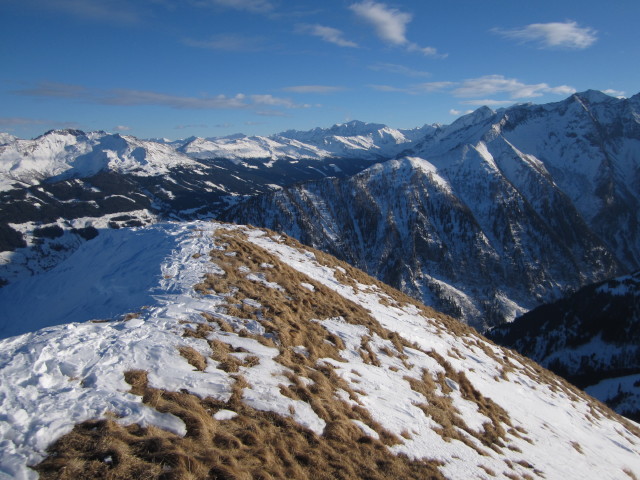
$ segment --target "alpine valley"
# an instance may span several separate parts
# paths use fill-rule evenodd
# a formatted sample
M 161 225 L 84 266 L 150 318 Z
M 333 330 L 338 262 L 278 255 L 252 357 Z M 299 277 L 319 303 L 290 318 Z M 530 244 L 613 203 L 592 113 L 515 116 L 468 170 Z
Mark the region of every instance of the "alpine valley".
M 638 402 L 638 273 L 640 269 L 640 95 L 618 99 L 594 90 L 546 105 L 523 104 L 496 111 L 483 107 L 447 125 L 431 125 L 405 130 L 358 121 L 307 131 L 288 131 L 267 137 L 192 138 L 174 141 L 77 130 L 52 130 L 30 141 L 0 133 L 0 478 L 309 479 L 640 478 L 640 428 L 618 412 L 636 418 Z M 529 356 L 611 405 L 614 411 L 523 355 Z M 520 352 L 495 345 L 476 331 Z

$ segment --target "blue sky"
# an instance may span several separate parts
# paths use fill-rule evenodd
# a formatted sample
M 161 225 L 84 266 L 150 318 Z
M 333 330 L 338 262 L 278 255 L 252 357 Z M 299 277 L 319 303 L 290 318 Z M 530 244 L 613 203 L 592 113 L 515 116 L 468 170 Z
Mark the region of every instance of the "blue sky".
M 423 0 L 407 1 L 333 0 L 0 0 L 0 130 L 28 139 L 53 128 L 117 131 L 142 137 L 222 136 L 237 132 L 264 135 L 290 129 L 306 129 L 354 120 L 382 123 L 398 128 L 410 128 L 429 123 L 450 123 L 461 114 L 485 104 L 495 109 L 515 103 L 560 101 L 575 91 L 598 89 L 617 96 L 630 96 L 640 92 L 640 1 L 548 0 Z

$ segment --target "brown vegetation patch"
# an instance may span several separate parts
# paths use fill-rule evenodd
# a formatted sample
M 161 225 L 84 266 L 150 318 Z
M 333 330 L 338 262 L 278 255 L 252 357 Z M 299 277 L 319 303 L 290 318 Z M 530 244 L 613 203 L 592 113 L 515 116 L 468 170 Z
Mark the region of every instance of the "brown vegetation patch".
M 630 479 L 634 480 L 638 480 L 638 478 L 634 473 L 634 472 L 629 469 L 623 469 L 623 471 Z
M 207 361 L 205 357 L 199 352 L 193 348 L 188 346 L 183 346 L 179 348 L 180 354 L 195 368 L 200 371 L 204 371 L 207 365 Z
M 239 399 L 244 383 L 240 376 L 236 382 L 236 394 L 227 402 L 199 398 L 191 394 L 162 391 L 148 387 L 145 372 L 135 371 L 126 373 L 125 378 L 132 383 L 132 392 L 143 396 L 143 402 L 161 412 L 172 413 L 184 421 L 188 431 L 184 437 L 153 427 L 143 428 L 137 425 L 123 426 L 111 420 L 88 421 L 78 425 L 68 434 L 62 437 L 48 449 L 49 456 L 35 468 L 43 479 L 83 480 L 88 479 L 194 479 L 256 480 L 261 479 L 343 480 L 360 479 L 382 480 L 391 478 L 406 479 L 444 479 L 438 470 L 439 462 L 417 461 L 391 454 L 381 442 L 364 436 L 361 430 L 351 422 L 335 422 L 327 425 L 324 435 L 319 436 L 290 419 L 271 412 L 261 412 L 244 405 Z M 213 414 L 223 408 L 233 410 L 239 415 L 227 421 L 215 421 Z

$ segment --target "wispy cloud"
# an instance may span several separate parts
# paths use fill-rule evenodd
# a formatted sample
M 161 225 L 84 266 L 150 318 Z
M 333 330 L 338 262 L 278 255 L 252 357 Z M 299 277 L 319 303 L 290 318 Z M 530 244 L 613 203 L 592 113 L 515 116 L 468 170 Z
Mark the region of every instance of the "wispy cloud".
M 390 85 L 371 84 L 366 86 L 372 89 L 383 92 L 401 93 L 413 95 L 442 92 L 464 100 L 459 101 L 463 105 L 479 106 L 483 105 L 494 106 L 502 106 L 514 104 L 519 100 L 537 97 L 547 94 L 568 95 L 575 93 L 575 88 L 566 85 L 552 86 L 546 83 L 527 84 L 513 78 L 507 78 L 501 75 L 490 75 L 472 79 L 468 79 L 461 82 L 445 81 L 427 82 L 398 87 Z M 491 99 L 493 95 L 506 96 L 510 99 Z
M 246 96 L 241 94 L 230 97 L 223 95 L 196 97 L 179 96 L 151 91 L 126 89 L 116 89 L 98 93 L 94 98 L 93 102 L 108 105 L 132 106 L 149 105 L 164 106 L 176 109 L 239 109 L 247 107 Z
M 36 86 L 15 91 L 14 93 L 27 96 L 67 98 L 82 98 L 90 96 L 91 92 L 86 87 L 79 85 L 67 84 L 55 82 L 41 82 Z
M 547 93 L 565 95 L 569 95 L 577 91 L 572 87 L 564 85 L 553 87 L 546 83 L 530 84 L 525 84 L 514 78 L 507 78 L 501 75 L 489 75 L 465 80 L 451 92 L 457 97 L 485 97 L 497 94 L 506 94 L 512 99 L 537 97 Z
M 413 95 L 428 93 L 445 90 L 456 84 L 455 82 L 441 81 L 443 82 L 428 82 L 410 85 L 405 87 L 399 87 L 387 85 L 382 85 L 370 84 L 368 87 L 378 91 L 403 93 Z
M 47 123 L 46 121 L 38 119 L 34 119 L 21 117 L 0 117 L 0 127 L 4 128 L 7 127 L 12 127 L 30 125 L 39 125 Z
M 511 105 L 515 103 L 514 100 L 506 100 L 484 99 L 478 100 L 471 100 L 461 101 L 460 103 L 464 105 L 485 106 L 500 106 Z
M 404 47 L 409 51 L 417 51 L 427 56 L 440 56 L 434 47 L 422 47 L 408 40 L 407 35 L 407 27 L 413 18 L 411 14 L 388 6 L 383 3 L 378 3 L 371 0 L 366 0 L 362 2 L 353 4 L 349 7 L 356 15 L 369 24 L 373 26 L 378 37 L 384 42 L 393 46 Z
M 298 93 L 304 93 L 327 94 L 334 93 L 345 90 L 345 87 L 338 86 L 316 85 L 300 85 L 298 86 L 292 86 L 283 88 L 282 90 L 287 92 Z
M 221 95 L 193 97 L 189 96 L 181 96 L 151 91 L 130 89 L 112 89 L 108 90 L 90 89 L 83 86 L 44 82 L 34 87 L 13 92 L 21 95 L 54 98 L 74 99 L 90 103 L 106 105 L 131 106 L 151 105 L 168 107 L 175 109 L 207 110 L 226 109 L 246 109 L 261 106 L 291 108 L 306 108 L 310 105 L 303 105 L 297 104 L 290 99 L 277 97 L 269 94 L 255 94 L 251 95 L 239 94 L 232 96 Z
M 120 132 L 124 132 L 132 130 L 130 126 L 120 125 L 118 125 L 114 127 L 113 130 Z
M 261 105 L 273 107 L 298 108 L 307 108 L 310 106 L 305 104 L 304 105 L 296 104 L 292 100 L 284 98 L 276 97 L 267 93 L 262 95 L 251 95 L 250 97 L 253 103 L 257 105 Z
M 87 20 L 120 24 L 134 24 L 139 22 L 144 15 L 138 8 L 138 4 L 121 0 L 22 0 L 22 4 L 39 10 L 46 9 L 79 17 Z
M 543 48 L 585 49 L 597 41 L 597 31 L 588 27 L 580 27 L 575 21 L 569 21 L 565 22 L 537 23 L 518 28 L 512 29 L 507 29 L 493 28 L 492 32 L 517 40 L 524 43 L 530 42 L 534 43 Z
M 314 25 L 302 24 L 297 26 L 297 31 L 300 33 L 306 33 L 318 37 L 327 42 L 343 47 L 357 48 L 358 44 L 345 38 L 344 33 L 340 30 L 332 27 L 316 24 Z
M 266 40 L 262 37 L 255 37 L 237 34 L 218 34 L 206 40 L 198 40 L 190 38 L 186 38 L 182 40 L 184 44 L 191 47 L 202 48 L 221 51 L 252 52 L 260 51 L 266 49 Z
M 402 65 L 390 63 L 375 63 L 377 64 L 369 65 L 369 69 L 376 71 L 383 71 L 403 75 L 409 77 L 428 77 L 432 75 L 429 72 L 412 69 L 412 68 Z
M 177 125 L 173 128 L 177 130 L 187 129 L 202 128 L 208 128 L 208 125 L 204 124 L 179 124 L 181 125 Z M 219 127 L 219 124 L 214 126 Z M 224 124 L 230 126 L 232 126 L 229 124 Z
M 607 89 L 602 91 L 604 92 L 602 93 L 619 98 L 624 98 L 626 94 L 624 91 L 622 91 L 611 89 Z
M 449 110 L 449 114 L 451 115 L 458 116 L 471 113 L 473 112 L 473 110 L 469 110 L 463 111 L 455 109 L 454 110 L 453 108 Z
M 274 4 L 267 0 L 194 0 L 191 2 L 198 6 L 214 6 L 239 10 L 246 11 L 253 13 L 269 13 L 275 9 Z
M 447 81 L 439 81 L 437 82 L 429 82 L 418 84 L 414 86 L 415 90 L 423 92 L 433 92 L 445 90 L 456 84 L 455 82 Z

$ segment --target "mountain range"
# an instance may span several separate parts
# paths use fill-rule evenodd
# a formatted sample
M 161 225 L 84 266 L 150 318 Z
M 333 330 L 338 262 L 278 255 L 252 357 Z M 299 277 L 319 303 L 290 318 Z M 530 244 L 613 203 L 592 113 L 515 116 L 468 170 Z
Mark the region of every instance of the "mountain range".
M 449 125 L 434 125 L 400 131 L 381 125 L 355 122 L 304 132 L 290 131 L 267 137 L 193 138 L 175 142 L 149 141 L 101 132 L 53 131 L 31 141 L 8 138 L 0 150 L 1 201 L 0 222 L 2 258 L 12 257 L 0 269 L 0 277 L 9 282 L 26 273 L 49 268 L 96 232 L 84 229 L 152 224 L 161 219 L 217 218 L 280 230 L 341 258 L 409 294 L 483 331 L 590 283 L 640 269 L 639 212 L 640 95 L 620 100 L 592 90 L 546 105 L 520 105 L 496 111 L 483 107 Z
M 29 141 L 0 134 L 0 479 L 19 478 L 425 478 L 631 478 L 640 476 L 639 427 L 545 368 L 553 370 L 625 416 L 638 419 L 638 293 L 640 262 L 640 94 L 624 100 L 591 90 L 548 105 L 519 105 L 496 111 L 483 107 L 449 125 L 427 125 L 407 131 L 359 121 L 306 131 L 288 131 L 270 136 L 142 140 L 128 135 L 55 129 Z M 499 347 L 475 330 L 518 352 Z
M 329 178 L 295 185 L 237 204 L 221 218 L 281 230 L 312 246 L 329 252 L 386 282 L 482 330 L 510 320 L 541 303 L 555 299 L 579 287 L 639 268 L 640 124 L 640 96 L 622 100 L 592 91 L 574 95 L 563 102 L 545 105 L 522 105 L 495 112 L 485 107 L 446 126 L 437 127 L 394 159 L 371 167 L 349 178 Z

